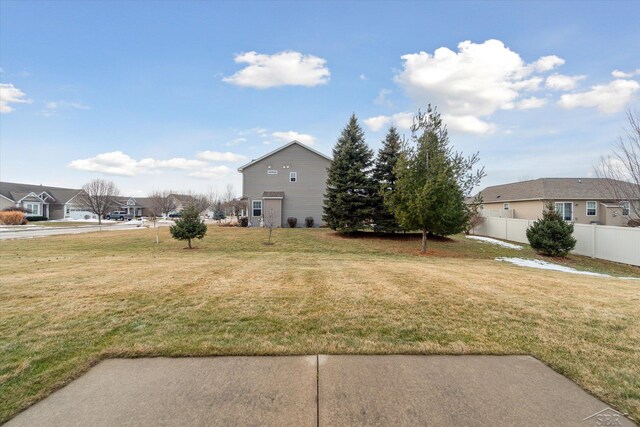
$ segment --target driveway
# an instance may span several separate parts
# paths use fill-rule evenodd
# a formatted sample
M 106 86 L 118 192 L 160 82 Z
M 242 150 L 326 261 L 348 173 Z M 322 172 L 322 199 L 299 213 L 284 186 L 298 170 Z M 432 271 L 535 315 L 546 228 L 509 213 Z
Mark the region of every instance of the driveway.
M 124 425 L 147 426 L 164 425 L 227 426 L 231 425 L 318 426 L 368 425 L 395 426 L 431 425 L 474 426 L 554 425 L 577 426 L 602 425 L 604 419 L 619 421 L 617 425 L 630 426 L 634 424 L 566 378 L 528 356 L 327 356 L 314 356 L 114 359 L 103 361 L 83 376 L 12 419 L 6 426 L 105 426 Z

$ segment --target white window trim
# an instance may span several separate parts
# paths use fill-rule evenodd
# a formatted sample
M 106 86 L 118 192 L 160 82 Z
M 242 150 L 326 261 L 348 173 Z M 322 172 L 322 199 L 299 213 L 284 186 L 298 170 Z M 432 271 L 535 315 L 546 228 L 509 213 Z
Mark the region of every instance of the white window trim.
M 268 175 L 276 175 L 278 174 L 278 170 L 276 169 L 268 169 L 267 172 Z
M 293 182 L 293 183 L 297 182 L 297 172 L 290 172 L 289 175 L 289 182 Z
M 25 209 L 32 211 L 31 213 L 26 215 L 27 216 L 41 216 L 42 212 L 42 204 L 40 203 L 34 202 L 36 203 L 31 203 L 27 202 L 29 203 L 25 203 Z M 37 207 L 37 211 L 33 211 L 35 210 L 29 207 L 33 206 Z
M 556 201 L 554 204 L 557 213 L 558 209 L 557 208 L 557 204 L 562 204 L 562 213 L 561 215 L 564 221 L 573 222 L 575 217 L 575 214 L 574 203 L 570 201 Z M 571 204 L 571 219 L 568 220 L 564 218 L 564 205 L 566 204 Z
M 630 214 L 631 205 L 630 201 L 622 201 L 621 204 L 621 212 L 623 216 L 629 216 Z M 626 210 L 626 214 L 625 212 Z
M 509 210 L 510 206 L 511 205 L 507 202 L 503 203 L 503 209 L 505 210 Z
M 598 205 L 597 201 L 586 201 L 585 206 L 585 210 L 586 216 L 592 217 L 597 216 L 598 216 Z M 589 214 L 589 203 L 593 203 L 595 207 L 595 213 L 593 214 Z
M 251 206 L 252 206 L 251 211 L 252 217 L 262 217 L 262 214 L 263 204 L 262 200 L 253 200 Z M 255 210 L 256 210 L 259 209 L 260 211 L 260 215 L 254 215 Z M 254 204 L 258 203 L 260 204 L 260 208 L 256 208 Z

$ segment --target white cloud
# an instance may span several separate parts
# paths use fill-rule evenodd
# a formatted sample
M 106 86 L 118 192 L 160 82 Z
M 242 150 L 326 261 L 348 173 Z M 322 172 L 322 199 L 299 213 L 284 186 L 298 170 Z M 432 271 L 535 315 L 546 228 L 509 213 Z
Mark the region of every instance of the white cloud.
M 559 74 L 555 73 L 547 77 L 545 83 L 545 87 L 554 90 L 560 90 L 565 91 L 573 89 L 576 87 L 578 82 L 586 78 L 586 76 L 582 75 L 576 75 L 572 76 Z
M 53 102 L 47 102 L 43 111 L 43 114 L 48 117 L 54 115 L 58 111 L 62 109 L 67 109 L 88 110 L 91 108 L 81 102 L 55 101 Z
M 391 116 L 380 115 L 379 116 L 371 117 L 363 120 L 364 122 L 372 131 L 377 132 L 387 125 L 391 120 Z
M 636 69 L 635 71 L 629 72 L 624 72 L 616 69 L 610 74 L 614 77 L 619 79 L 630 78 L 636 75 L 640 75 L 640 69 Z
M 26 98 L 26 94 L 21 90 L 17 88 L 12 84 L 0 84 L 0 113 L 9 113 L 15 109 L 9 104 L 18 103 L 31 103 L 31 100 Z
M 543 106 L 547 103 L 547 99 L 535 97 L 531 97 L 529 98 L 523 99 L 516 104 L 517 108 L 522 110 L 529 109 L 539 108 Z
M 315 139 L 312 135 L 304 134 L 299 133 L 294 131 L 289 131 L 285 132 L 275 132 L 271 134 L 274 137 L 281 141 L 286 142 L 291 142 L 292 140 L 296 140 L 303 143 L 307 145 L 312 145 L 315 143 Z
M 393 103 L 388 99 L 388 96 L 392 94 L 392 90 L 386 89 L 384 89 L 384 88 L 379 91 L 377 96 L 374 100 L 374 104 L 381 105 L 389 107 L 393 107 Z
M 538 71 L 543 72 L 551 70 L 556 67 L 564 64 L 565 60 L 555 55 L 551 55 L 549 56 L 545 56 L 540 58 L 531 65 Z
M 478 134 L 488 134 L 493 132 L 497 129 L 494 124 L 484 121 L 473 115 L 460 116 L 448 115 L 442 115 L 442 121 L 446 124 L 448 129 L 451 130 L 465 133 Z
M 627 80 L 617 79 L 605 85 L 593 85 L 589 91 L 562 95 L 558 103 L 559 106 L 566 109 L 571 109 L 579 107 L 594 107 L 603 113 L 609 114 L 621 111 L 631 102 L 635 94 L 640 88 L 640 84 L 633 80 Z
M 247 141 L 247 139 L 243 137 L 238 137 L 224 144 L 226 146 L 236 146 L 241 144 Z
M 395 76 L 395 80 L 420 106 L 429 103 L 437 105 L 442 112 L 457 118 L 456 122 L 469 124 L 472 116 L 476 118 L 474 126 L 460 126 L 460 129 L 470 129 L 476 134 L 480 128 L 490 132 L 495 128 L 491 124 L 484 122 L 479 118 L 489 116 L 499 109 L 515 109 L 526 92 L 539 90 L 544 78 L 533 74 L 550 70 L 564 63 L 564 60 L 554 55 L 542 57 L 530 64 L 525 63 L 518 53 L 511 50 L 498 40 L 488 40 L 479 44 L 465 41 L 458 44 L 458 53 L 445 47 L 437 48 L 432 55 L 425 52 L 403 55 L 403 70 Z M 479 122 L 486 124 L 478 127 Z
M 372 131 L 376 132 L 393 123 L 395 126 L 401 129 L 410 129 L 413 124 L 414 113 L 408 112 L 402 112 L 389 116 L 381 115 L 365 119 L 364 122 Z
M 114 175 L 133 176 L 143 173 L 151 173 L 158 172 L 162 169 L 179 169 L 186 170 L 206 166 L 206 162 L 181 158 L 174 158 L 166 160 L 158 160 L 150 158 L 146 158 L 139 161 L 120 151 L 116 151 L 99 154 L 92 158 L 73 160 L 67 166 L 74 169 Z
M 228 174 L 232 170 L 228 167 L 223 165 L 221 166 L 216 166 L 204 168 L 200 170 L 195 172 L 189 173 L 189 176 L 197 178 L 207 179 L 214 178 L 221 178 Z
M 228 77 L 224 77 L 223 81 L 232 84 L 245 87 L 251 87 L 261 89 L 288 85 L 309 87 L 328 83 L 330 72 L 326 65 L 326 60 L 316 56 L 308 55 L 293 51 L 285 51 L 271 55 L 261 54 L 253 51 L 236 55 L 234 61 L 240 64 L 244 63 L 248 64 L 245 68 Z
M 365 74 L 360 74 L 359 79 L 364 80 L 368 80 L 368 79 Z
M 202 160 L 213 161 L 234 162 L 246 160 L 245 156 L 240 154 L 236 154 L 231 152 L 226 152 L 208 151 L 209 150 L 198 153 L 197 157 Z
M 181 169 L 185 170 L 206 165 L 206 163 L 200 160 L 196 160 L 181 158 L 174 158 L 166 160 L 158 160 L 150 158 L 146 158 L 139 161 L 138 164 L 146 171 L 153 171 L 157 169 Z

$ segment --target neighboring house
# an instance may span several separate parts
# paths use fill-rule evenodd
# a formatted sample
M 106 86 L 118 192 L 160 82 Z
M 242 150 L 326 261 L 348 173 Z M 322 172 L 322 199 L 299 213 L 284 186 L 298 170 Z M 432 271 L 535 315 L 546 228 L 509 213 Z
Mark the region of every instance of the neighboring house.
M 625 226 L 630 219 L 637 219 L 630 208 L 631 203 L 638 204 L 640 200 L 612 200 L 608 191 L 601 178 L 541 178 L 539 179 L 506 184 L 488 187 L 480 192 L 483 199 L 483 215 L 493 217 L 503 217 L 535 220 L 541 217 L 547 203 L 552 202 L 557 210 L 566 221 L 585 224 L 595 223 L 605 225 Z M 619 185 L 635 185 L 619 181 Z
M 0 210 L 12 207 L 20 207 L 28 210 L 27 217 L 32 216 L 42 216 L 52 219 L 57 219 L 70 218 L 77 219 L 92 218 L 96 215 L 83 210 L 74 203 L 74 199 L 82 191 L 79 189 L 73 189 L 39 185 L 24 184 L 5 182 L 0 182 Z
M 250 225 L 257 226 L 273 220 L 274 227 L 287 226 L 287 217 L 297 217 L 297 227 L 305 227 L 305 218 L 312 217 L 316 225 L 322 225 L 323 202 L 327 178 L 327 170 L 331 163 L 331 158 L 297 141 L 293 141 L 239 168 L 243 176 L 243 199 L 247 202 Z
M 28 210 L 27 216 L 44 216 L 51 220 L 62 219 L 97 219 L 97 215 L 82 208 L 74 201 L 76 197 L 83 190 L 47 186 L 4 182 L 0 182 L 0 210 L 12 207 L 20 207 Z M 134 197 L 120 196 L 115 198 L 115 203 L 111 211 L 124 211 L 129 215 L 136 217 L 151 216 L 153 209 L 153 199 L 146 197 Z M 193 199 L 191 195 L 171 194 L 177 208 L 171 213 L 179 213 Z
M 118 197 L 115 199 L 116 205 L 112 210 L 115 211 L 125 211 L 129 215 L 136 217 L 148 216 L 150 213 L 150 203 L 147 198 L 122 197 Z

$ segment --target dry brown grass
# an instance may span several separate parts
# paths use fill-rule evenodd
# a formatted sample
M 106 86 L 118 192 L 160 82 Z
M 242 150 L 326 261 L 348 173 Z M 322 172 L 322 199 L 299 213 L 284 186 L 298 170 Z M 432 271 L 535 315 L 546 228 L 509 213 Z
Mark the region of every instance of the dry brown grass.
M 579 276 L 517 267 L 493 261 L 496 249 L 464 238 L 432 243 L 434 253 L 454 253 L 456 257 L 416 256 L 413 239 L 344 239 L 324 230 L 274 230 L 274 246 L 264 246 L 265 230 L 212 227 L 197 251 L 182 250 L 183 243 L 170 240 L 164 229 L 160 246 L 155 244 L 155 230 L 99 233 L 0 243 L 0 422 L 84 372 L 92 364 L 105 357 L 344 353 L 532 354 L 609 403 L 640 420 L 640 282 Z M 626 275 L 638 274 L 638 269 L 572 258 L 571 263 Z M 500 255 L 513 256 L 512 250 L 499 249 Z

